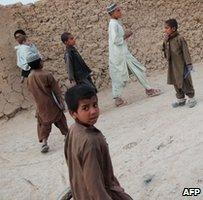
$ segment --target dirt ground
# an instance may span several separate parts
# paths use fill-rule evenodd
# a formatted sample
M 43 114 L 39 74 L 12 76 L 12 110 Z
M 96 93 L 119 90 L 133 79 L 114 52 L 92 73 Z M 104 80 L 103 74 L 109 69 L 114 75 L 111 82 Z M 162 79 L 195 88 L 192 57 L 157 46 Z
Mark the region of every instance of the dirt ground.
M 203 64 L 196 64 L 193 76 L 194 83 L 198 105 L 190 110 L 187 106 L 175 109 L 171 108 L 171 102 L 175 99 L 173 87 L 166 85 L 166 71 L 161 72 L 157 71 L 149 76 L 150 81 L 157 87 L 161 88 L 164 93 L 160 96 L 151 98 L 147 98 L 141 85 L 137 82 L 130 82 L 123 93 L 130 104 L 120 108 L 115 108 L 111 98 L 111 88 L 107 89 L 99 93 L 99 98 L 101 110 L 101 115 L 96 125 L 103 133 L 108 141 L 113 163 L 115 173 L 124 189 L 135 199 L 144 200 L 190 200 L 203 199 L 203 193 L 197 197 L 181 197 L 182 192 L 185 187 L 199 187 L 203 190 L 203 117 Z M 55 200 L 65 188 L 69 186 L 68 175 L 68 170 L 64 158 L 63 150 L 64 138 L 54 126 L 49 140 L 50 152 L 45 155 L 40 153 L 40 146 L 37 141 L 35 111 L 23 112 L 8 121 L 0 121 L 0 200 Z M 66 112 L 66 114 L 69 126 L 73 121 Z

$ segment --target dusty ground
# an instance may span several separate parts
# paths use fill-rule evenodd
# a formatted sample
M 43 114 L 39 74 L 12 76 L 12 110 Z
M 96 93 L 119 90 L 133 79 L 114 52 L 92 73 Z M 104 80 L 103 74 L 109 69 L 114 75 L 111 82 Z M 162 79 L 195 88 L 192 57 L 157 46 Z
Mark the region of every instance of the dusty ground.
M 159 87 L 164 91 L 163 95 L 152 98 L 147 98 L 144 94 L 143 88 L 136 82 L 130 83 L 125 90 L 125 95 L 129 102 L 127 106 L 120 108 L 114 108 L 111 99 L 111 90 L 108 89 L 99 93 L 99 97 L 102 113 L 100 118 L 96 126 L 102 130 L 108 141 L 113 162 L 115 173 L 123 187 L 134 199 L 145 200 L 182 200 L 203 199 L 203 194 L 198 197 L 181 197 L 183 188 L 188 187 L 201 187 L 203 193 L 203 161 L 202 155 L 203 149 L 203 80 L 202 76 L 203 72 L 203 64 L 197 65 L 193 76 L 198 104 L 195 108 L 190 109 L 186 106 L 182 108 L 172 109 L 170 105 L 174 98 L 174 92 L 172 87 L 166 85 L 166 72 L 157 72 L 151 76 L 150 80 L 154 85 Z M 0 200 L 56 200 L 59 194 L 69 185 L 67 167 L 64 160 L 63 149 L 63 137 L 56 128 L 53 128 L 49 143 L 51 149 L 49 153 L 45 155 L 40 153 L 40 147 L 37 141 L 36 132 L 36 121 L 34 117 L 34 111 L 20 113 L 15 118 L 8 121 L 1 121 L 0 140 Z M 73 123 L 67 113 L 68 124 Z

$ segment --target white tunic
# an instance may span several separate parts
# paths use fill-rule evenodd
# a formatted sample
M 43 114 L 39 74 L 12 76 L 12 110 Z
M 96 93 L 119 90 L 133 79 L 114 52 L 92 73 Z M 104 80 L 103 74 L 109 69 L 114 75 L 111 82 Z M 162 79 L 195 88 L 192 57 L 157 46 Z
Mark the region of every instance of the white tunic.
M 15 46 L 17 57 L 17 66 L 23 70 L 27 71 L 30 70 L 30 66 L 28 65 L 26 60 L 27 56 L 27 55 L 29 51 L 38 52 L 38 51 L 35 45 L 33 44 L 20 44 L 22 45 Z
M 121 24 L 122 23 L 115 19 L 111 19 L 109 25 L 109 30 L 108 28 L 109 36 L 109 70 L 110 76 L 112 80 L 112 84 L 113 88 L 118 88 L 124 86 L 126 82 L 127 82 L 129 78 L 129 74 L 128 69 L 135 75 L 136 75 L 138 79 L 145 88 L 151 88 L 146 80 L 145 81 L 144 72 L 146 71 L 145 67 L 141 65 L 137 59 L 132 55 L 128 49 L 126 42 L 124 38 L 125 33 Z

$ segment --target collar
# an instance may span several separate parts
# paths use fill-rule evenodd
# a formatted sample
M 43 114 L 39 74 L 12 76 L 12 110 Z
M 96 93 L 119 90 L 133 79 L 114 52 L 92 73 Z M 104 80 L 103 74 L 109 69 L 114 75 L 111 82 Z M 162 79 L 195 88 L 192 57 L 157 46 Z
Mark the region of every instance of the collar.
M 170 35 L 168 39 L 169 40 L 170 40 L 178 36 L 179 35 L 178 31 L 176 31 Z
M 88 125 L 83 123 L 78 120 L 75 120 L 75 124 L 79 127 L 84 130 L 91 131 L 91 132 L 93 131 L 96 132 L 94 131 L 99 132 L 100 132 L 96 127 L 92 125 Z

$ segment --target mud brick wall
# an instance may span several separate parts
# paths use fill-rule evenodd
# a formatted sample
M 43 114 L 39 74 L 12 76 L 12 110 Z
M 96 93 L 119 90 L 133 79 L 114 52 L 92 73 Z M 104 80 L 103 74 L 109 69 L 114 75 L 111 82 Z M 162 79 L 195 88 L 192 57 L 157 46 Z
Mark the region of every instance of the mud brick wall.
M 63 31 L 68 31 L 75 35 L 77 40 L 77 47 L 87 63 L 93 71 L 93 78 L 95 83 L 99 89 L 105 88 L 110 84 L 110 80 L 108 72 L 108 35 L 107 30 L 109 17 L 106 13 L 106 7 L 110 1 L 86 0 L 39 0 L 36 4 L 23 6 L 18 4 L 12 6 L 0 7 L 0 80 L 0 118 L 5 117 L 12 117 L 20 110 L 29 108 L 34 104 L 26 87 L 26 83 L 20 85 L 20 70 L 16 66 L 16 59 L 14 47 L 17 44 L 13 38 L 13 33 L 16 29 L 20 28 L 25 30 L 29 36 L 29 40 L 35 43 L 43 56 L 45 60 L 45 68 L 52 71 L 64 91 L 68 85 L 68 81 L 63 58 L 64 47 L 60 40 L 60 36 Z M 128 41 L 129 47 L 139 60 L 146 66 L 148 70 L 157 70 L 165 68 L 166 64 L 161 51 L 163 35 L 163 22 L 167 19 L 172 17 L 177 19 L 180 25 L 180 31 L 188 41 L 192 57 L 194 62 L 199 62 L 203 60 L 203 4 L 202 0 L 173 0 L 169 1 L 165 0 L 121 0 L 117 1 L 121 6 L 123 10 L 123 23 L 127 30 L 131 30 L 135 33 Z

